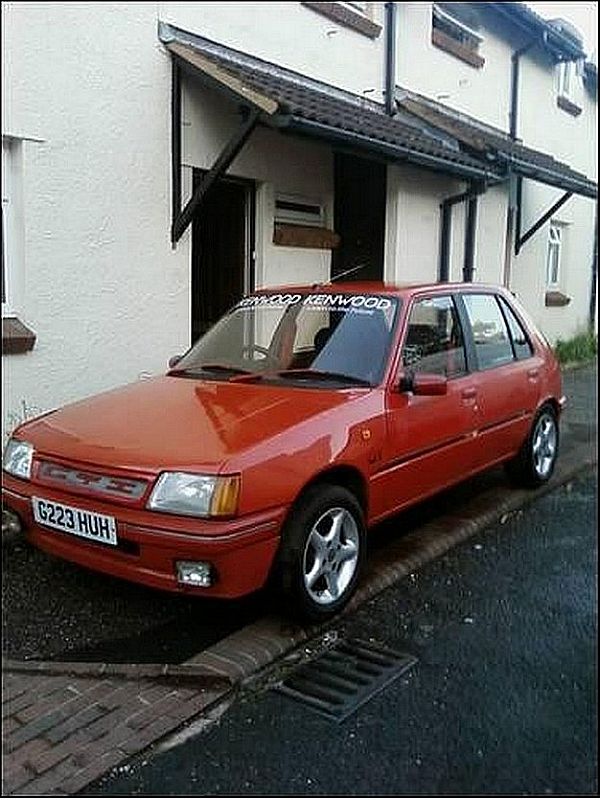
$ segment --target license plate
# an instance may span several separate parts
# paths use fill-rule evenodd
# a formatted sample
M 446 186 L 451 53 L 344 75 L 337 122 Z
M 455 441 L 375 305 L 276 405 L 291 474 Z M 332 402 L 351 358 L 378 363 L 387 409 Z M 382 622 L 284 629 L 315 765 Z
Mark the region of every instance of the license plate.
M 93 512 L 38 498 L 32 498 L 34 518 L 39 524 L 104 544 L 117 545 L 117 530 L 116 521 L 114 517 Z

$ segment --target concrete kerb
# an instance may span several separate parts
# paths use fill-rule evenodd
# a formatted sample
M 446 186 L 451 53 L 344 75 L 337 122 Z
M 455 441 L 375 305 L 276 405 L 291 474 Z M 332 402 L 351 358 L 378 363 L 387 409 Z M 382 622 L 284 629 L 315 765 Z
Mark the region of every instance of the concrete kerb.
M 496 522 L 526 506 L 570 480 L 585 469 L 592 468 L 598 461 L 594 450 L 583 454 L 576 448 L 563 453 L 551 481 L 536 490 L 507 489 L 490 491 L 494 501 L 487 509 L 479 510 L 470 517 L 468 510 L 460 518 L 449 514 L 402 537 L 397 546 L 398 557 L 390 561 L 390 548 L 385 548 L 385 554 L 375 554 L 369 563 L 362 583 L 353 599 L 341 615 L 340 619 L 423 565 Z M 234 685 L 244 683 L 287 654 L 292 649 L 322 634 L 331 624 L 306 627 L 293 626 L 276 615 L 269 615 L 237 632 L 186 662 L 200 667 L 209 665 L 224 670 Z M 482 505 L 480 496 L 473 501 L 475 506 Z

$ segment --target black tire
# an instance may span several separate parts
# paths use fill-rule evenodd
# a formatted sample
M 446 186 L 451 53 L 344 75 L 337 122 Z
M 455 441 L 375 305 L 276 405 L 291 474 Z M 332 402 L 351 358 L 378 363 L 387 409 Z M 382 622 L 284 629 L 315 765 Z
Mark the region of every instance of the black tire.
M 559 448 L 559 432 L 557 416 L 555 411 L 551 405 L 545 404 L 538 412 L 535 417 L 529 433 L 517 456 L 505 464 L 505 468 L 509 477 L 514 484 L 528 488 L 535 488 L 547 482 L 553 474 Z
M 320 484 L 309 488 L 299 499 L 290 513 L 283 530 L 276 568 L 276 582 L 285 599 L 288 612 L 298 620 L 311 622 L 325 621 L 337 613 L 348 603 L 357 585 L 366 553 L 366 533 L 362 509 L 354 495 L 345 488 L 328 484 Z M 323 569 L 319 575 L 319 558 L 315 544 L 318 540 L 319 547 L 326 541 L 326 557 L 321 558 Z M 311 571 L 316 577 L 311 589 L 308 585 Z M 336 526 L 339 533 L 338 546 L 334 544 Z M 356 547 L 356 557 L 350 555 L 354 543 Z M 336 587 L 340 589 L 338 596 L 330 590 Z

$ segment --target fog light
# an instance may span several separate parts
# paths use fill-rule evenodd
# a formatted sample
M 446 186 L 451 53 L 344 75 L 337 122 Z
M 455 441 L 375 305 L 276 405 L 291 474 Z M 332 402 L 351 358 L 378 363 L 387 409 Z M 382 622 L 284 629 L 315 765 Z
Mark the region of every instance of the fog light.
M 195 586 L 210 587 L 214 581 L 214 570 L 212 564 L 207 562 L 178 561 L 175 563 L 178 583 Z
M 2 535 L 17 535 L 22 532 L 23 528 L 20 518 L 16 513 L 9 509 L 3 508 L 2 511 Z

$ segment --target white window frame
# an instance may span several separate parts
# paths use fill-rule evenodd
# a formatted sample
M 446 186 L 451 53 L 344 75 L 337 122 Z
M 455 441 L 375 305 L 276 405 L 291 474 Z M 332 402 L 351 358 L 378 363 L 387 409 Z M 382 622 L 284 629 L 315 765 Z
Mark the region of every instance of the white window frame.
M 15 312 L 15 302 L 17 290 L 19 256 L 20 247 L 18 226 L 20 211 L 20 202 L 18 181 L 21 156 L 21 142 L 11 137 L 2 136 L 2 192 L 1 196 L 2 208 L 2 278 L 3 284 L 2 309 L 2 317 L 13 316 Z
M 274 214 L 276 223 L 294 225 L 316 227 L 324 227 L 326 218 L 325 209 L 325 205 L 321 200 L 292 194 L 281 193 L 277 192 L 275 198 Z M 290 205 L 297 206 L 297 208 L 278 208 L 278 203 L 285 203 Z M 319 209 L 314 211 L 310 209 Z M 301 207 L 305 207 L 304 211 Z
M 466 34 L 474 39 L 476 43 L 476 46 L 472 48 L 474 52 L 478 52 L 479 45 L 484 41 L 484 37 L 476 31 L 451 15 L 434 3 L 432 6 L 432 27 L 433 25 L 433 18 L 437 17 L 442 19 L 447 22 L 450 26 L 455 28 L 461 32 Z
M 553 220 L 549 225 L 546 258 L 546 285 L 549 287 L 556 287 L 560 285 L 565 225 Z
M 575 83 L 577 76 L 577 67 L 576 62 L 570 61 L 564 61 L 557 64 L 557 91 L 558 95 L 569 99 L 573 99 L 575 94 Z
M 338 5 L 344 6 L 348 8 L 352 11 L 366 17 L 370 16 L 369 15 L 369 2 L 352 2 L 352 0 L 340 0 Z

